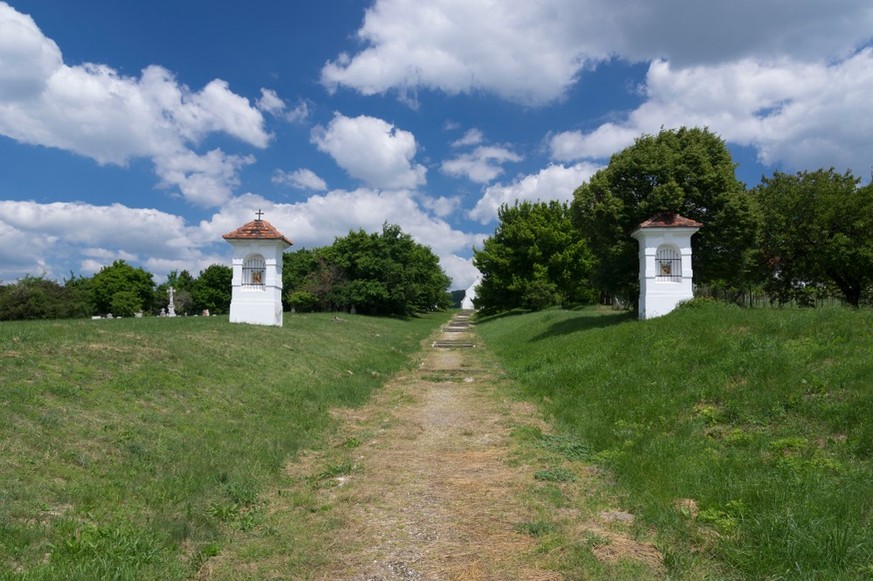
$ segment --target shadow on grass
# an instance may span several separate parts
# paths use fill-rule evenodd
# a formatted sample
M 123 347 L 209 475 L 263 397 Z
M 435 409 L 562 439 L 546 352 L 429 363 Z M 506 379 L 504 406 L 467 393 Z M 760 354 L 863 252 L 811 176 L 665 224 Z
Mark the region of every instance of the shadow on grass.
M 524 309 L 515 309 L 511 310 L 489 315 L 481 315 L 477 314 L 474 321 L 478 324 L 483 324 L 509 317 L 528 314 L 532 311 Z
M 539 341 L 549 338 L 579 332 L 595 329 L 604 328 L 627 322 L 636 320 L 635 313 L 626 311 L 611 313 L 604 313 L 604 314 L 593 312 L 587 316 L 582 316 L 557 322 L 552 325 L 544 332 L 531 339 L 532 342 Z

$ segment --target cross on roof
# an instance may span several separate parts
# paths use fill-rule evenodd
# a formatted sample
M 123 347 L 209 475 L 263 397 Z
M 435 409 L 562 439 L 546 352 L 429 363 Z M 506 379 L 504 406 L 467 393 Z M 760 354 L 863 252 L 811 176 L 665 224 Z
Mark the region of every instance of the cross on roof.
M 264 213 L 259 209 L 256 213 L 257 219 L 257 221 L 261 221 L 261 217 L 262 217 Z

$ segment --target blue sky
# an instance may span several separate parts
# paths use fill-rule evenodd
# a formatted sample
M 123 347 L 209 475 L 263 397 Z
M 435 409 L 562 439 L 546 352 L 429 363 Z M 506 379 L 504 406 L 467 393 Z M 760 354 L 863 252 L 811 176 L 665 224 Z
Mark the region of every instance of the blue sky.
M 428 0 L 326 0 L 322 2 L 266 2 L 68 0 L 0 0 L 0 238 L 0 281 L 10 282 L 28 274 L 60 279 L 72 273 L 90 275 L 118 258 L 146 268 L 160 280 L 171 270 L 199 271 L 212 263 L 228 263 L 231 249 L 220 236 L 253 218 L 258 209 L 299 248 L 324 246 L 353 229 L 379 230 L 384 222 L 395 223 L 438 254 L 456 289 L 473 282 L 472 249 L 495 229 L 497 207 L 518 200 L 571 200 L 573 190 L 641 134 L 682 126 L 706 126 L 726 140 L 738 163 L 738 177 L 751 186 L 773 172 L 834 167 L 867 179 L 873 162 L 873 7 L 868 0 L 738 0 L 730 3 L 677 0 Z

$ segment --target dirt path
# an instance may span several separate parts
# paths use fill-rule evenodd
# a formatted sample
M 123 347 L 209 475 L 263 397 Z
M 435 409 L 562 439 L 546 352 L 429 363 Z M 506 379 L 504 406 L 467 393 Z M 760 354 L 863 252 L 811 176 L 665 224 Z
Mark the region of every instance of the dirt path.
M 533 405 L 502 398 L 500 368 L 480 345 L 466 315 L 458 315 L 425 345 L 416 369 L 393 378 L 362 408 L 333 411 L 342 426 L 334 441 L 324 449 L 303 454 L 287 467 L 288 486 L 266 499 L 267 527 L 236 536 L 232 544 L 202 566 L 200 579 L 290 579 L 366 581 L 461 581 L 510 580 L 543 581 L 567 578 L 652 579 L 663 575 L 661 556 L 633 523 L 633 516 L 617 508 L 597 470 L 541 445 L 548 429 Z M 555 478 L 536 478 L 539 470 Z
M 489 373 L 483 368 L 475 350 L 476 336 L 467 329 L 467 316 L 456 316 L 430 346 L 417 372 L 395 379 L 365 408 L 346 415 L 351 433 L 368 432 L 376 419 L 380 427 L 378 433 L 359 449 L 360 473 L 348 476 L 338 494 L 349 495 L 351 525 L 344 533 L 347 550 L 332 563 L 320 578 L 376 581 L 430 579 L 561 579 L 557 574 L 532 569 L 529 552 L 534 545 L 531 536 L 515 530 L 515 525 L 523 520 L 525 509 L 517 500 L 518 492 L 530 478 L 528 470 L 510 467 L 510 424 L 529 412 L 524 406 L 499 405 L 492 391 Z

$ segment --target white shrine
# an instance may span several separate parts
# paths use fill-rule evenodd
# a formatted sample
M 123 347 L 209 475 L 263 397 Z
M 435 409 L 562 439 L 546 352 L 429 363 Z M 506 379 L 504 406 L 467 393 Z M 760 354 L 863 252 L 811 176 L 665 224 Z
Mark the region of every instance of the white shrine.
M 481 275 L 478 275 L 474 282 L 466 289 L 465 294 L 461 302 L 461 310 L 475 310 L 474 301 L 477 297 L 477 292 L 478 288 L 481 283 Z
M 282 277 L 283 251 L 293 244 L 273 227 L 270 223 L 262 219 L 263 212 L 258 210 L 256 219 L 223 236 L 225 240 L 233 246 L 232 269 L 232 295 L 229 318 L 231 323 L 246 323 L 260 325 L 283 326 L 282 290 L 283 286 Z
M 701 228 L 703 224 L 676 214 L 659 214 L 642 223 L 631 235 L 639 241 L 640 285 L 639 310 L 639 319 L 649 319 L 667 314 L 675 309 L 679 303 L 693 298 L 691 236 Z

